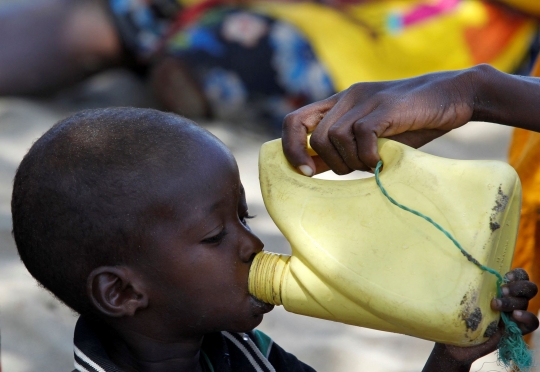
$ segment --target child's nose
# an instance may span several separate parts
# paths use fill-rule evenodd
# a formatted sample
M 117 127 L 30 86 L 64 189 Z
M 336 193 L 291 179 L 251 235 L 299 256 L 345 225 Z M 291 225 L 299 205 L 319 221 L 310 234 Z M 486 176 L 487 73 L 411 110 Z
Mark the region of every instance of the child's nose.
M 264 245 L 260 239 L 253 233 L 249 229 L 244 229 L 243 233 L 241 237 L 240 252 L 239 252 L 241 260 L 245 262 L 249 262 L 253 260 L 254 256 L 258 253 L 263 249 Z

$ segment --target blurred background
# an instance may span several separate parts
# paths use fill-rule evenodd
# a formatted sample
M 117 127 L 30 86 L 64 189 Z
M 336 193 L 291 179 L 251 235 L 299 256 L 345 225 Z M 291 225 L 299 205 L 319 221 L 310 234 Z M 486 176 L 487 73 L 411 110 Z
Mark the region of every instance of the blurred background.
M 287 112 L 337 92 L 358 81 L 398 79 L 434 71 L 463 68 L 484 62 L 511 73 L 527 74 L 537 52 L 537 21 L 540 8 L 532 2 L 503 2 L 455 0 L 412 1 L 371 1 L 333 0 L 319 2 L 179 1 L 173 0 L 150 1 L 52 0 L 0 0 L 0 302 L 1 362 L 4 371 L 69 371 L 73 369 L 72 338 L 76 316 L 35 283 L 19 260 L 11 235 L 10 201 L 13 176 L 17 166 L 33 141 L 59 120 L 80 109 L 113 106 L 153 107 L 173 111 L 194 118 L 230 147 L 238 161 L 251 212 L 258 217 L 249 223 L 270 251 L 289 253 L 289 246 L 266 213 L 258 185 L 257 153 L 261 143 L 279 136 L 281 120 Z M 277 308 L 266 316 L 260 328 L 287 350 L 319 371 L 409 372 L 421 370 L 433 346 L 432 342 L 299 316 Z M 450 158 L 506 160 L 512 129 L 490 123 L 472 123 L 423 147 L 426 152 Z M 475 363 L 471 371 L 501 371 L 493 354 Z M 332 173 L 321 177 L 340 179 Z M 346 178 L 363 176 L 354 173 Z

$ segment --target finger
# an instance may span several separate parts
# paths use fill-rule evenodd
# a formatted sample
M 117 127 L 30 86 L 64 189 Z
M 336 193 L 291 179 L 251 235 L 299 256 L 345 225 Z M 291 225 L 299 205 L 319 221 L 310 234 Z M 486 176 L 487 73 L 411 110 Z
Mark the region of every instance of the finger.
M 341 175 L 349 173 L 354 169 L 348 166 L 338 148 L 342 149 L 343 144 L 338 141 L 340 140 L 331 141 L 330 132 L 335 130 L 333 128 L 336 124 L 343 116 L 347 117 L 354 114 L 349 111 L 351 104 L 348 103 L 346 98 L 334 106 L 321 121 L 311 136 L 310 143 L 312 147 L 317 153 L 334 172 Z
M 521 268 L 517 268 L 507 273 L 505 276 L 510 282 L 523 280 L 527 281 L 529 280 L 529 276 L 527 272 L 523 269 Z
M 358 151 L 357 144 L 353 127 L 354 123 L 360 118 L 370 113 L 367 107 L 358 107 L 353 109 L 344 115 L 333 125 L 328 130 L 328 137 L 336 149 L 344 163 L 351 169 L 366 171 L 371 169 L 361 161 L 358 156 Z
M 532 282 L 528 281 L 518 281 L 516 282 L 510 282 L 502 286 L 501 285 L 501 290 L 504 297 L 521 297 L 525 298 L 529 300 L 533 298 L 538 292 L 538 288 L 536 284 Z
M 530 333 L 537 329 L 539 326 L 539 319 L 533 313 L 526 311 L 518 310 L 514 310 L 511 315 L 510 319 L 515 322 L 521 331 L 523 335 Z
M 380 158 L 378 151 L 378 138 L 386 138 L 403 143 L 414 148 L 418 148 L 448 132 L 448 130 L 432 129 L 421 129 L 409 131 L 412 121 L 409 124 L 409 119 L 395 115 L 395 110 L 390 110 L 381 106 L 371 113 L 355 123 L 353 127 L 354 128 L 359 160 L 370 167 L 375 168 Z
M 376 113 L 372 113 L 357 121 L 353 124 L 353 129 L 356 141 L 358 159 L 364 164 L 373 169 L 375 168 L 380 159 L 377 140 L 390 125 L 390 123 L 382 116 Z
M 491 308 L 496 311 L 505 312 L 510 312 L 514 310 L 526 310 L 528 306 L 528 299 L 521 297 L 504 297 L 500 298 L 492 299 L 491 304 Z
M 315 173 L 316 167 L 312 159 L 307 152 L 307 134 L 313 131 L 327 112 L 331 109 L 339 99 L 339 95 L 335 95 L 324 100 L 308 105 L 289 114 L 284 119 L 282 131 L 282 145 L 285 156 L 292 166 L 297 168 L 305 175 L 310 176 Z
M 356 145 L 352 129 L 353 123 L 357 120 L 368 114 L 376 107 L 374 101 L 369 99 L 372 94 L 370 93 L 373 88 L 373 84 L 357 84 L 352 86 L 344 92 L 338 103 L 329 111 L 321 121 L 311 136 L 310 143 L 313 148 L 330 167 L 337 174 L 346 174 L 355 169 L 363 170 L 367 169 L 365 165 L 357 161 L 357 156 Z

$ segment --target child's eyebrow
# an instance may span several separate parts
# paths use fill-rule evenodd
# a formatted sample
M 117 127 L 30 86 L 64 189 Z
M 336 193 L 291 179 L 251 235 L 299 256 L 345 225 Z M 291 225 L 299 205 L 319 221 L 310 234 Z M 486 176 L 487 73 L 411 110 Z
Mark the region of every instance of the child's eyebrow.
M 202 206 L 204 207 L 200 209 L 202 215 L 201 218 L 206 218 L 207 215 L 210 214 L 220 207 L 220 206 L 224 201 L 225 198 L 223 196 L 222 198 L 212 203 L 213 204 Z
M 198 229 L 198 228 L 206 226 L 210 215 L 217 209 L 218 209 L 223 202 L 223 199 L 211 203 L 213 204 L 203 205 L 190 213 L 189 219 L 184 221 L 184 225 L 183 229 L 187 231 L 193 231 Z

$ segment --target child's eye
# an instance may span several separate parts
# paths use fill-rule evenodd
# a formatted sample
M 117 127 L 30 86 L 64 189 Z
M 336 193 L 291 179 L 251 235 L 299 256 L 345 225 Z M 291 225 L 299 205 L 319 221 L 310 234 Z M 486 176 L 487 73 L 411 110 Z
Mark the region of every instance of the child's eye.
M 247 223 L 246 219 L 252 219 L 256 217 L 257 216 L 251 215 L 248 214 L 250 213 L 246 213 L 246 215 L 241 218 L 241 222 L 245 225 L 247 225 Z
M 224 229 L 219 232 L 219 233 L 215 235 L 210 237 L 203 240 L 202 241 L 203 244 L 215 244 L 220 243 L 227 234 L 227 231 Z

